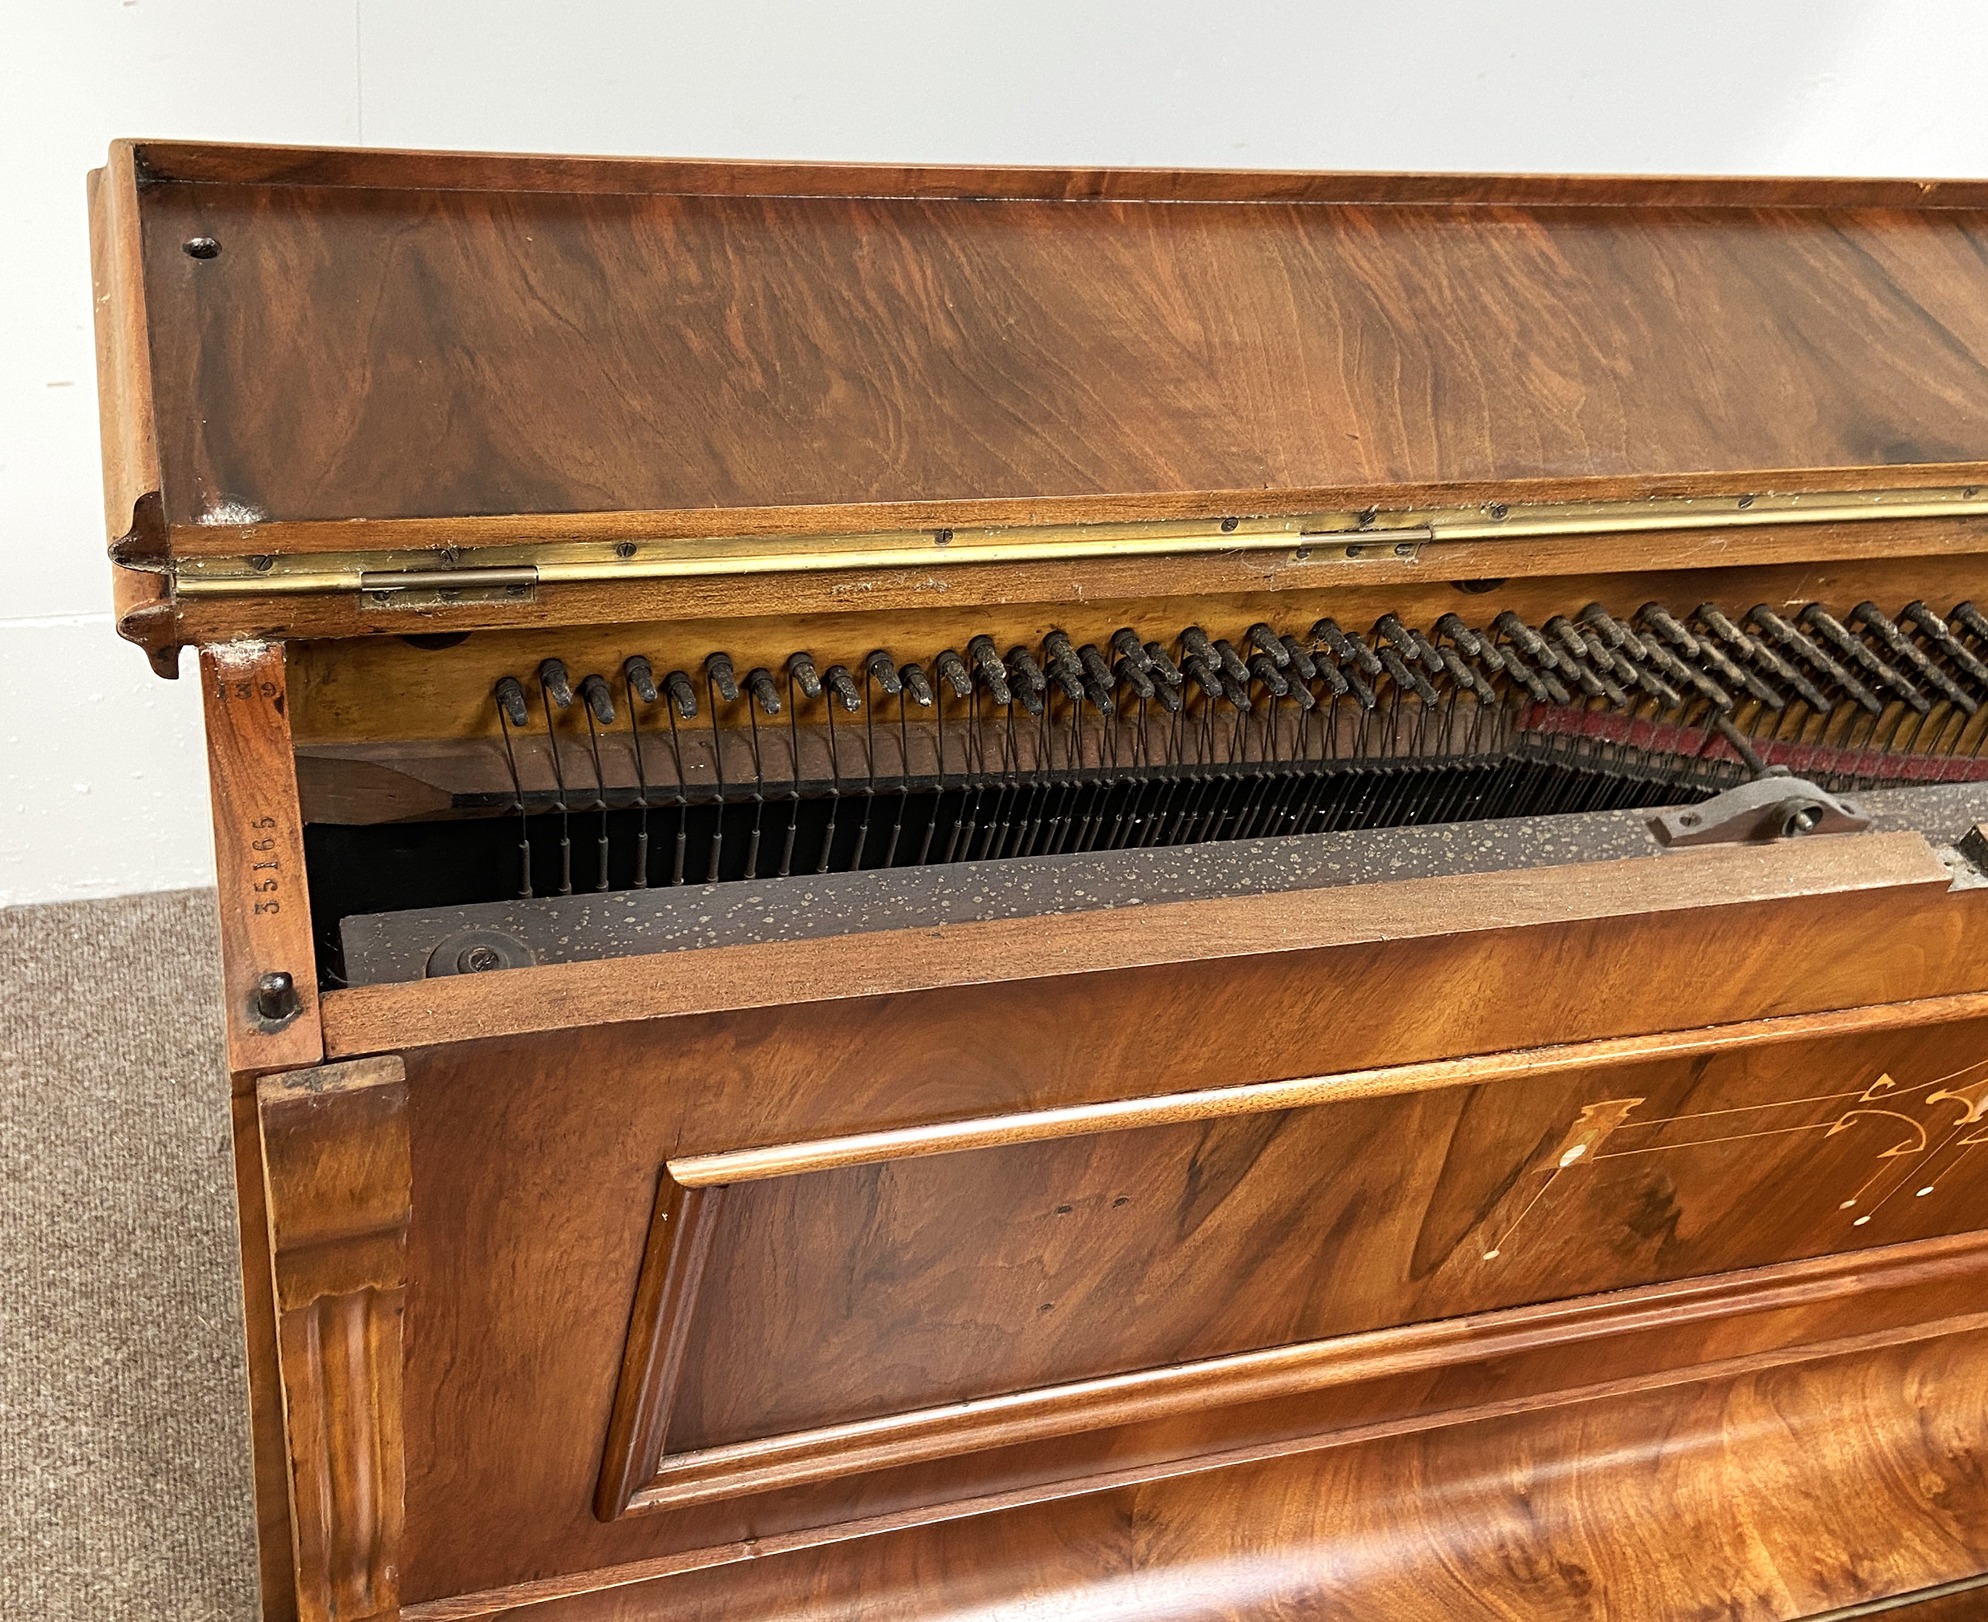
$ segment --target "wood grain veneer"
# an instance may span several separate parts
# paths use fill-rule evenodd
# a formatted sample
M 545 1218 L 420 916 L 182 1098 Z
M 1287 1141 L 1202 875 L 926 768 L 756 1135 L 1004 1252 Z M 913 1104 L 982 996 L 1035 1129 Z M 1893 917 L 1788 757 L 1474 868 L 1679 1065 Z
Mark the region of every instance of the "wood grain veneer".
M 1037 1612 L 1083 1619 L 1159 1616 L 1235 1619 L 1294 1614 L 1361 1622 L 1377 1617 L 1556 1622 L 1710 1615 L 1778 1622 L 1975 1575 L 1988 1566 L 1988 1506 L 1981 1465 L 1988 1382 L 1978 1336 L 1965 1334 L 1678 1386 L 1113 1488 L 1074 1498 L 886 1531 L 858 1545 L 763 1538 L 735 1545 L 725 1563 L 663 1577 L 631 1565 L 610 1588 L 529 1603 L 533 1590 L 409 1608 L 410 1622 L 459 1622 L 506 1613 L 538 1622 L 634 1622 L 779 1614 L 906 1622 Z
M 609 165 L 616 186 L 520 189 L 517 166 L 455 160 L 452 186 L 425 186 L 438 162 L 300 154 L 261 163 L 180 149 L 139 190 L 162 494 L 175 550 L 186 555 L 392 544 L 350 522 L 450 517 L 463 544 L 546 533 L 536 515 L 637 514 L 653 534 L 760 534 L 1302 510 L 1445 491 L 1462 497 L 1818 486 L 1988 478 L 1988 418 L 1978 409 L 1988 338 L 1974 307 L 1980 224 L 1972 209 L 1927 208 L 1924 189 L 1733 186 L 1524 185 L 1275 176 L 1110 180 L 1074 175 L 860 171 L 667 166 L 652 189 L 625 189 L 637 165 Z M 209 260 L 181 252 L 194 236 L 223 244 Z

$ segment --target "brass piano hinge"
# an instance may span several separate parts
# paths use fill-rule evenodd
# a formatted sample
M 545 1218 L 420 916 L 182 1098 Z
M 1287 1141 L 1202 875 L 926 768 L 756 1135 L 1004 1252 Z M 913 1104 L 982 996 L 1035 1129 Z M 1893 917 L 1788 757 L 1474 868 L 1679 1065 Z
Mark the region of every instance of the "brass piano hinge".
M 1988 517 L 1988 490 L 1966 487 L 1523 504 L 1494 501 L 1468 506 L 1114 523 L 958 528 L 825 535 L 664 537 L 627 534 L 635 515 L 614 515 L 616 530 L 582 537 L 587 520 L 544 520 L 551 534 L 525 541 L 331 552 L 182 557 L 173 564 L 173 590 L 180 598 L 359 593 L 369 608 L 420 608 L 466 602 L 531 601 L 539 587 L 850 571 L 1280 553 L 1293 564 L 1423 560 L 1425 548 L 1456 544 L 1864 521 Z M 374 534 L 436 533 L 434 520 L 399 520 Z
M 367 606 L 376 609 L 416 609 L 471 603 L 528 603 L 534 600 L 540 571 L 533 565 L 506 567 L 474 566 L 444 569 L 364 570 L 359 574 L 358 589 Z

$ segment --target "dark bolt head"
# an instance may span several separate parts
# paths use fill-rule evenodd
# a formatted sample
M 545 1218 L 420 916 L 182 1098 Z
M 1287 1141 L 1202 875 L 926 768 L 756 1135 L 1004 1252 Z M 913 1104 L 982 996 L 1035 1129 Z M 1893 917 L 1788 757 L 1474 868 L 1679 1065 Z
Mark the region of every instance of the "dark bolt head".
M 1223 533 L 1233 533 L 1239 526 L 1239 519 L 1235 517 L 1224 517 L 1220 523 L 1220 528 Z
M 617 558 L 624 559 L 634 558 L 638 550 L 635 542 L 625 540 L 614 544 L 614 554 Z
M 504 957 L 493 945 L 479 944 L 466 948 L 460 955 L 458 961 L 460 969 L 466 973 L 487 972 L 505 967 Z
M 198 236 L 186 240 L 182 245 L 184 251 L 189 257 L 199 260 L 210 260 L 215 258 L 221 253 L 221 245 L 216 239 L 206 236 Z
M 260 976 L 252 998 L 255 1014 L 267 1024 L 285 1023 L 299 1012 L 301 1004 L 296 986 L 291 975 L 285 972 L 277 971 Z
M 1507 504 L 1502 502 L 1492 502 L 1487 509 L 1489 517 L 1495 520 L 1502 520 L 1508 516 L 1509 509 Z

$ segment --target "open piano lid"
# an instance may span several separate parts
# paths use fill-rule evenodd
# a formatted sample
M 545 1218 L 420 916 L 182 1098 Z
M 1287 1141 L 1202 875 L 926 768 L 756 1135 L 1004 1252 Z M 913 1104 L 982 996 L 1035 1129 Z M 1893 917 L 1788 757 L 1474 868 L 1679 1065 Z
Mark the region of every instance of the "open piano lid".
M 1157 550 L 1291 546 L 1300 533 L 1608 532 L 1664 524 L 1975 512 L 1988 469 L 1988 191 L 1975 182 L 1614 179 L 868 167 L 395 153 L 122 142 L 92 182 L 109 515 L 115 555 L 184 591 L 235 593 L 252 628 L 265 590 L 354 589 L 366 564 L 564 563 L 591 569 L 808 567 L 794 558 L 933 562 L 949 546 L 1002 556 L 1082 555 L 1085 543 Z

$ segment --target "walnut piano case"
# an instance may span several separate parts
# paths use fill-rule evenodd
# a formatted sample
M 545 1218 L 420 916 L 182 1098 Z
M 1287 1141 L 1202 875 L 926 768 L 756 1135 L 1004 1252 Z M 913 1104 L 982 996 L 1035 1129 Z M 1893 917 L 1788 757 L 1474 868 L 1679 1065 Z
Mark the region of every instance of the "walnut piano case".
M 1901 1595 L 1930 1610 L 1988 1572 L 1988 843 L 1988 195 L 1973 184 L 915 170 L 370 153 L 130 143 L 91 179 L 107 496 L 121 629 L 169 675 L 196 649 L 213 783 L 265 1611 L 270 1618 L 1198 1616 L 1817 1616 Z

